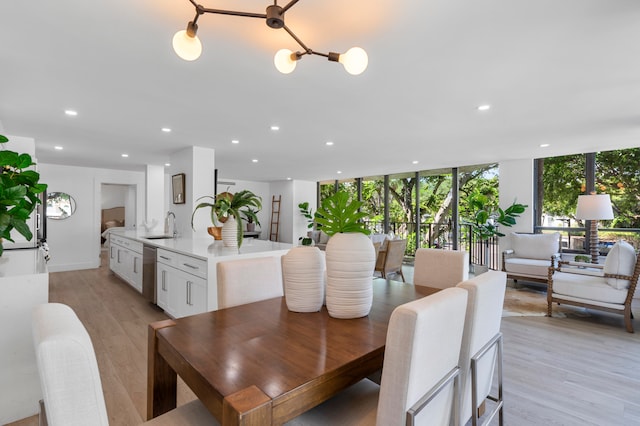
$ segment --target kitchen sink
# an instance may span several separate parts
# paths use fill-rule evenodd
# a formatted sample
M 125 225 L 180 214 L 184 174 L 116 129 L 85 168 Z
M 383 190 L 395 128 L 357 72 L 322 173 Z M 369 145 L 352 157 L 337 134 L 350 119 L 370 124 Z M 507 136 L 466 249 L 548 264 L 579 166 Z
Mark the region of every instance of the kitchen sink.
M 146 236 L 142 238 L 153 240 L 156 239 L 171 239 L 174 237 L 170 235 L 153 235 L 151 236 Z

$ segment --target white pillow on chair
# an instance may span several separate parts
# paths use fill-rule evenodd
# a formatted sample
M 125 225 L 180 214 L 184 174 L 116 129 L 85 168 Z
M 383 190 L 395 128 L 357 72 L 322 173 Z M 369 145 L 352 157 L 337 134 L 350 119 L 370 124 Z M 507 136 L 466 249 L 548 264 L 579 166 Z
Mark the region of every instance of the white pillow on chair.
M 517 258 L 524 258 L 546 260 L 550 260 L 553 255 L 558 253 L 559 249 L 560 233 L 558 232 L 548 234 L 521 234 L 511 233 L 512 248 Z
M 632 277 L 636 261 L 636 256 L 635 249 L 628 243 L 622 240 L 620 240 L 614 244 L 614 245 L 607 255 L 606 258 L 603 270 L 605 274 L 624 275 Z M 620 279 L 608 277 L 607 282 L 610 286 L 619 290 L 623 290 L 629 288 L 629 280 Z

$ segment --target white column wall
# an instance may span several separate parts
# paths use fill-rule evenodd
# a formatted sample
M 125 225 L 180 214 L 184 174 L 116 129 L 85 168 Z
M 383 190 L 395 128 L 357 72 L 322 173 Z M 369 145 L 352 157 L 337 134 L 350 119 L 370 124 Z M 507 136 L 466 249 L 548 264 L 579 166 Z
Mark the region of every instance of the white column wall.
M 215 166 L 215 153 L 213 149 L 193 146 L 184 149 L 173 154 L 171 158 L 171 166 L 168 171 L 169 179 L 169 184 L 165 191 L 165 197 L 171 200 L 171 176 L 180 173 L 185 173 L 185 204 L 173 204 L 170 200 L 168 210 L 173 211 L 176 216 L 176 227 L 179 236 L 190 237 L 197 233 L 206 232 L 207 227 L 212 226 L 209 213 L 203 209 L 194 216 L 194 232 L 191 226 L 191 217 L 197 203 L 197 199 L 206 195 L 215 196 L 214 180 Z M 164 229 L 164 217 L 161 225 Z
M 504 209 L 511 205 L 515 201 L 528 206 L 525 211 L 520 217 L 516 219 L 516 224 L 510 228 L 501 227 L 502 232 L 507 235 L 500 239 L 500 251 L 510 248 L 510 242 L 509 233 L 514 232 L 533 233 L 534 219 L 534 160 L 531 159 L 500 162 L 499 167 L 499 191 L 500 207 Z
M 148 232 L 155 234 L 164 232 L 164 225 L 163 221 L 166 213 L 164 201 L 165 193 L 165 175 L 164 166 L 150 165 L 146 165 L 146 178 L 145 185 L 146 193 L 145 208 L 146 212 L 145 217 L 146 224 L 149 228 Z M 156 225 L 152 228 L 151 224 L 155 221 Z

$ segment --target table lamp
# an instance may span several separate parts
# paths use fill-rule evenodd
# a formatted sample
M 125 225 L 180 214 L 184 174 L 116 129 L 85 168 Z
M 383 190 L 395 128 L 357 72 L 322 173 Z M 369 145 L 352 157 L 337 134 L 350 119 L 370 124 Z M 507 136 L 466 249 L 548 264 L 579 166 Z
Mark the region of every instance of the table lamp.
M 598 239 L 598 220 L 609 220 L 614 218 L 612 207 L 609 194 L 597 194 L 593 193 L 588 195 L 579 195 L 576 212 L 575 219 L 590 220 L 590 246 L 591 262 L 597 265 L 599 256 Z

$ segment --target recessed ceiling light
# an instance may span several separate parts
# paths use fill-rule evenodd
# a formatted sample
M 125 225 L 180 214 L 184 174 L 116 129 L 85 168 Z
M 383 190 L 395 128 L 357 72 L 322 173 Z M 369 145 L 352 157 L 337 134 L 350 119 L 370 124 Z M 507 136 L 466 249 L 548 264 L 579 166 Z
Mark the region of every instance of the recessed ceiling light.
M 122 154 L 120 155 L 124 158 L 128 158 L 130 156 L 127 154 Z
M 172 165 L 169 163 L 165 163 L 166 168 L 167 167 L 170 167 Z
M 545 148 L 550 146 L 550 144 L 546 143 L 542 143 L 544 144 L 540 144 L 541 149 L 542 148 Z
M 337 171 L 337 174 L 342 174 L 342 171 Z
M 490 109 L 491 107 L 492 106 L 488 104 L 484 104 L 477 107 L 477 110 L 480 111 L 486 111 Z
M 334 144 L 335 143 L 331 141 L 327 141 L 325 144 L 328 146 L 333 146 Z
M 419 163 L 419 161 L 415 160 L 411 162 L 413 163 L 411 164 L 415 164 L 414 165 Z
M 65 114 L 69 116 L 76 116 L 78 115 L 77 111 L 73 110 L 65 110 Z
M 257 163 L 258 161 L 258 159 L 252 159 L 253 164 L 254 163 Z
M 57 150 L 63 150 L 63 147 L 61 146 L 54 146 L 54 149 Z
M 239 144 L 239 140 L 232 140 L 231 143 L 234 144 Z
M 281 128 L 280 127 L 276 125 L 272 125 L 270 128 L 272 129 L 270 130 L 277 131 Z
M 285 179 L 289 181 L 293 179 L 291 177 L 287 177 L 287 178 Z
M 162 132 L 169 133 L 173 130 L 172 129 L 165 127 L 161 129 Z

